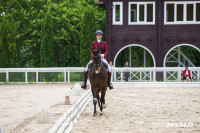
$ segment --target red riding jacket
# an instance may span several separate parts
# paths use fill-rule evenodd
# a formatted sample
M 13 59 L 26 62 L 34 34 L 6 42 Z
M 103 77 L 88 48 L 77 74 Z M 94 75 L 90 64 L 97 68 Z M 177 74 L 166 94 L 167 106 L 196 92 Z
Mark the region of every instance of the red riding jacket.
M 106 42 L 102 41 L 101 40 L 99 44 L 98 41 L 93 41 L 95 42 L 92 42 L 91 46 L 91 50 L 93 50 L 98 47 L 100 47 L 100 51 L 101 49 L 100 54 L 104 54 L 104 58 L 106 59 L 108 53 L 107 44 Z M 90 51 L 90 55 L 92 56 L 92 51 Z
M 186 73 L 186 70 L 184 70 L 182 74 L 182 76 L 183 78 Z M 188 70 L 188 76 L 192 76 L 190 74 L 190 70 Z

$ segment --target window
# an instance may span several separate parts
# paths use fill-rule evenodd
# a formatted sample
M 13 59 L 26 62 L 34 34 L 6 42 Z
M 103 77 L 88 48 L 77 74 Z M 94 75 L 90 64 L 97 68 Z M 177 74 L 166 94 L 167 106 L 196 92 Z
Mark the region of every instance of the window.
M 147 22 L 153 22 L 153 5 L 151 4 L 147 4 Z
M 194 7 L 193 9 L 193 4 L 187 4 L 187 21 L 193 21 L 193 11 Z
M 196 21 L 200 21 L 200 3 L 197 3 L 196 6 Z
M 152 25 L 150 24 L 155 24 L 155 2 L 129 2 L 129 25 L 138 25 L 143 24 L 148 25 L 148 24 Z
M 123 7 L 122 2 L 113 2 L 113 25 L 122 25 L 123 23 L 123 13 L 122 10 L 123 12 Z
M 174 22 L 174 4 L 167 4 L 167 22 Z
M 179 2 L 165 2 L 165 11 L 164 20 L 165 24 L 200 24 L 200 2 L 194 1 L 183 1 Z
M 177 4 L 177 21 L 183 21 L 184 19 L 183 20 L 184 9 L 184 5 L 182 4 Z

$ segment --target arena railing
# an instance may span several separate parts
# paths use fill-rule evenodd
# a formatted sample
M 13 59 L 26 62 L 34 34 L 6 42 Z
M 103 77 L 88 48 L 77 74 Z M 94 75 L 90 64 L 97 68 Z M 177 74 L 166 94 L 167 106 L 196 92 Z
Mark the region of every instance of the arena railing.
M 83 80 L 83 76 L 84 68 L 82 67 L 58 67 L 54 68 L 0 68 L 0 82 L 1 84 L 12 83 L 37 83 L 35 84 L 42 83 L 65 83 L 82 82 Z M 147 68 L 142 67 L 138 68 L 132 67 L 133 68 L 119 67 L 112 67 L 112 82 L 126 82 L 124 81 L 133 82 L 181 82 L 183 81 L 182 77 L 182 73 L 185 68 L 183 67 L 145 67 Z M 200 82 L 200 67 L 190 67 L 192 82 Z

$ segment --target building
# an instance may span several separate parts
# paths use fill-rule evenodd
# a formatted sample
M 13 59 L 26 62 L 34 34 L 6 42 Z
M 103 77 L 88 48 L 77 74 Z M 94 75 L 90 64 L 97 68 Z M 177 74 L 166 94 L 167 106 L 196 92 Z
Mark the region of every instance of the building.
M 109 51 L 108 60 L 113 61 L 114 66 L 117 55 L 124 49 L 128 47 L 134 46 L 138 46 L 142 47 L 150 53 L 153 59 L 155 67 L 161 67 L 165 66 L 167 61 L 168 61 L 167 56 L 172 50 L 176 50 L 178 54 L 177 60 L 174 61 L 179 61 L 179 66 L 184 66 L 184 63 L 180 61 L 180 56 L 182 56 L 188 61 L 184 54 L 177 48 L 180 46 L 190 46 L 200 51 L 200 0 L 194 0 L 191 1 L 187 0 L 150 0 L 146 1 L 142 0 L 96 0 L 95 2 L 106 10 L 106 35 Z M 173 57 L 173 55 L 170 56 Z

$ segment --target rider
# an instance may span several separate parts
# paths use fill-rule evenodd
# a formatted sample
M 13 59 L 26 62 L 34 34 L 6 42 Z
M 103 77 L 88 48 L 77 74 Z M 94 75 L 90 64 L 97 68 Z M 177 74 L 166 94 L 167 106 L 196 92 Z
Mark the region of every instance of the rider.
M 108 85 L 109 89 L 113 89 L 114 88 L 112 84 L 111 83 L 111 68 L 107 61 L 106 62 L 106 57 L 108 53 L 107 47 L 107 43 L 101 40 L 102 38 L 103 32 L 101 30 L 97 30 L 96 33 L 96 35 L 97 41 L 92 42 L 91 46 L 91 50 L 93 50 L 98 47 L 100 47 L 100 54 L 102 58 L 102 62 L 103 62 L 108 71 Z M 91 59 L 90 61 L 86 66 L 84 72 L 84 82 L 81 87 L 81 88 L 86 89 L 87 80 L 88 76 L 88 72 L 91 68 L 93 63 Z M 92 56 L 92 51 L 90 51 L 90 55 Z

